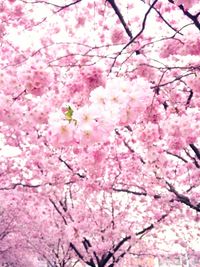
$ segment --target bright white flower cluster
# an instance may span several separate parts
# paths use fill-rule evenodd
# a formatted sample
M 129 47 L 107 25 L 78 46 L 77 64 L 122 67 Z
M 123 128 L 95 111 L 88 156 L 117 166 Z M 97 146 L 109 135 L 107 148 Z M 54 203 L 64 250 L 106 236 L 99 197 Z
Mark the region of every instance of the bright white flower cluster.
M 72 142 L 80 143 L 86 145 L 107 140 L 112 130 L 117 126 L 130 124 L 135 122 L 152 102 L 153 94 L 148 82 L 142 78 L 140 78 L 133 82 L 126 81 L 120 78 L 117 78 L 113 80 L 108 80 L 105 88 L 101 86 L 93 90 L 90 94 L 90 103 L 78 109 L 72 108 L 69 104 L 64 113 L 60 111 L 49 115 L 50 136 L 54 139 L 54 144 L 57 143 L 60 145 L 68 144 Z

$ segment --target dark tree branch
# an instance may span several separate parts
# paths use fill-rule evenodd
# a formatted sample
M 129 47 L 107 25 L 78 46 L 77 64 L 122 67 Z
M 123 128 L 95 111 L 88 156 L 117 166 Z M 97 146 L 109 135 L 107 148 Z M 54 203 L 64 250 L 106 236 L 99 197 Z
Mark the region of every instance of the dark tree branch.
M 132 148 L 131 147 L 128 142 L 127 143 L 124 139 L 123 141 L 124 145 L 128 148 L 131 153 L 135 153 L 134 149 Z M 115 129 L 115 133 L 119 136 L 121 136 L 121 135 L 118 129 Z M 125 126 L 125 128 L 129 130 L 131 133 L 132 131 L 132 130 L 130 126 Z M 141 156 L 139 156 L 140 161 L 144 164 L 145 164 L 145 162 Z
M 64 161 L 60 155 L 58 158 L 63 164 L 64 162 L 64 164 L 72 173 L 73 171 L 73 175 L 74 174 L 80 177 L 81 178 L 85 178 L 86 177 L 83 173 L 83 175 L 77 172 L 78 173 L 74 173 L 74 170 L 73 170 L 72 166 L 68 164 L 65 160 Z
M 188 157 L 193 160 L 194 165 L 198 168 L 200 168 L 200 165 L 197 158 L 195 157 L 197 156 L 192 156 L 188 150 L 186 149 L 184 149 L 185 152 Z
M 64 163 L 64 164 L 67 168 L 73 172 L 73 169 L 65 160 L 64 161 L 60 155 L 58 159 L 63 163 Z
M 43 0 L 33 1 L 29 1 L 21 0 L 21 2 L 28 4 L 45 4 L 50 5 L 54 7 L 59 8 L 59 10 L 57 12 L 62 10 L 63 9 L 67 8 L 81 1 L 83 0 L 78 0 L 69 4 L 64 5 L 62 6 L 63 5 L 58 5 L 54 3 L 49 2 L 44 0 L 43 2 Z
M 132 246 L 130 245 L 127 250 L 120 254 L 115 261 L 115 263 L 118 263 L 120 260 L 122 258 L 126 255 L 129 250 L 130 252 L 130 250 Z
M 178 201 L 195 210 L 198 212 L 200 212 L 200 203 L 196 205 L 193 205 L 190 200 L 189 197 L 188 197 L 184 195 L 179 193 L 170 183 L 166 181 L 166 183 L 169 187 L 169 191 L 175 194 L 175 195 L 177 199 L 177 201 Z
M 11 232 L 7 231 L 4 230 L 0 235 L 0 240 L 2 240 Z
M 96 252 L 93 252 L 94 255 L 96 259 L 98 266 L 100 265 L 100 261 L 98 256 L 97 256 Z
M 62 213 L 59 209 L 55 203 L 52 199 L 49 199 L 52 204 L 53 205 L 55 209 L 61 217 L 63 220 L 65 225 L 67 225 L 67 223 L 66 219 L 63 215 Z
M 84 258 L 80 252 L 78 250 L 75 245 L 72 245 L 74 244 L 70 242 L 70 246 L 75 252 L 81 260 L 85 262 L 84 259 Z
M 189 151 L 186 149 L 184 149 L 185 152 L 188 157 L 193 160 L 194 165 L 198 168 L 200 168 L 200 166 L 195 156 L 194 157 L 190 155 Z
M 187 99 L 187 100 L 186 104 L 189 105 L 191 100 L 193 96 L 193 91 L 191 90 L 190 89 L 190 93 Z
M 136 233 L 136 237 L 138 235 L 142 235 L 154 228 L 154 224 L 149 225 L 148 227 L 146 227 L 142 230 Z
M 184 35 L 181 33 L 170 24 L 163 16 L 159 10 L 158 10 L 154 7 L 153 9 L 156 11 L 160 18 L 164 21 L 166 25 L 174 31 L 175 31 L 175 35 L 176 34 Z
M 127 241 L 131 239 L 131 236 L 128 236 L 124 238 L 114 247 L 113 248 L 113 252 L 108 252 L 108 253 L 105 257 L 105 255 L 103 256 L 101 261 L 100 262 L 99 267 L 104 267 L 107 263 L 114 255 L 114 253 L 118 251 L 123 244 Z
M 132 190 L 122 188 L 118 188 L 112 187 L 113 191 L 118 192 L 124 192 L 128 194 L 131 194 L 141 196 L 148 196 L 148 194 L 144 188 L 137 186 L 135 186 L 143 190 L 143 192 L 132 191 Z M 160 195 L 156 194 L 152 196 L 154 199 L 160 199 L 161 197 Z
M 76 4 L 79 2 L 83 1 L 81 0 L 76 0 L 76 1 L 69 4 L 61 7 L 57 12 L 59 12 L 64 9 Z
M 114 10 L 119 19 L 125 30 L 130 39 L 134 38 L 133 37 L 131 32 L 121 13 L 118 7 L 115 2 L 115 0 L 107 0 L 110 4 Z
M 21 97 L 19 96 L 22 96 L 25 92 L 26 94 L 26 90 L 23 90 L 22 92 L 17 95 L 18 96 L 13 97 L 14 102 L 15 101 Z
M 171 151 L 166 151 L 166 153 L 172 156 L 176 157 L 186 163 L 188 163 L 188 161 L 182 157 L 176 154 L 169 152 Z
M 142 24 L 141 30 L 125 45 L 115 58 L 111 67 L 110 71 L 110 73 L 115 64 L 117 59 L 129 45 L 133 43 L 143 32 L 145 28 L 146 24 L 147 18 L 150 12 L 158 1 L 159 0 L 155 0 L 150 6 L 146 13 L 145 14 Z
M 143 235 L 144 235 L 155 227 L 155 224 L 151 223 L 153 224 L 150 224 L 150 225 L 146 227 L 142 230 L 136 233 L 136 236 L 141 235 L 140 237 L 141 239 Z M 168 216 L 168 214 L 164 214 L 157 220 L 157 224 L 158 223 L 164 219 L 164 218 Z
M 92 267 L 95 267 L 95 264 L 92 259 L 90 261 L 86 261 L 83 256 L 79 251 L 74 244 L 70 242 L 70 246 L 75 252 L 80 259 L 88 265 Z
M 145 192 L 137 192 L 127 189 L 111 188 L 115 191 L 118 192 L 122 192 L 129 193 L 140 196 L 143 195 L 143 196 L 147 196 L 147 193 Z
M 92 258 L 91 257 L 90 261 L 86 261 L 83 256 L 79 251 L 74 244 L 70 242 L 70 247 L 73 249 L 80 259 L 88 265 L 92 267 L 95 267 L 95 264 Z M 86 251 L 87 252 L 88 252 L 88 248 L 92 247 L 88 239 L 84 238 L 83 242 L 82 242 L 84 247 Z M 97 256 L 96 257 L 96 253 L 94 253 L 98 263 L 99 261 L 99 260 Z
M 178 6 L 179 8 L 183 13 L 183 14 L 191 20 L 192 20 L 195 26 L 200 30 L 200 22 L 198 20 L 198 16 L 200 15 L 198 12 L 196 15 L 192 15 L 188 10 L 185 10 L 183 5 L 180 5 Z M 172 0 L 167 0 L 171 3 L 174 4 L 174 1 Z
M 14 184 L 12 186 L 8 187 L 4 187 L 0 188 L 0 190 L 9 190 L 14 189 L 19 186 L 30 188 L 37 188 L 41 186 L 42 185 L 33 185 L 18 183 Z
M 82 242 L 84 247 L 87 252 L 89 250 L 87 249 L 91 247 L 91 245 L 88 239 L 84 238 L 83 242 Z
M 189 145 L 194 152 L 198 159 L 200 160 L 200 152 L 198 148 L 193 144 L 191 144 Z

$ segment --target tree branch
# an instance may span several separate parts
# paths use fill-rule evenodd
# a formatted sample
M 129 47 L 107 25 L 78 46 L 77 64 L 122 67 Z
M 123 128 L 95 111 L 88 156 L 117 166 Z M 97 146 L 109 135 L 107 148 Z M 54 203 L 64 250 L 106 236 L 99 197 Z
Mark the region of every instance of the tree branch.
M 141 30 L 125 45 L 115 58 L 110 70 L 110 73 L 115 64 L 117 59 L 127 47 L 131 44 L 141 35 L 145 28 L 146 24 L 147 18 L 150 12 L 158 1 L 159 0 L 155 0 L 150 6 L 146 13 L 145 14 L 142 24 Z
M 63 220 L 65 224 L 66 226 L 67 224 L 67 222 L 61 211 L 60 211 L 55 203 L 52 199 L 49 199 L 50 201 L 53 205 L 56 210 Z
M 200 212 L 200 203 L 196 204 L 198 205 L 193 205 L 190 200 L 189 197 L 188 197 L 184 195 L 179 193 L 170 183 L 166 181 L 166 183 L 169 187 L 169 191 L 175 194 L 175 195 L 177 199 L 177 201 L 178 201 L 195 210 L 198 212 Z
M 158 10 L 154 7 L 153 9 L 156 11 L 160 18 L 164 21 L 166 25 L 174 31 L 175 31 L 176 34 L 184 35 L 181 33 L 170 24 L 163 16 L 159 10 Z
M 200 160 L 200 152 L 198 148 L 193 144 L 191 144 L 189 145 L 194 152 L 198 159 Z
M 138 192 L 127 189 L 112 188 L 114 191 L 118 192 L 122 192 L 129 193 L 140 196 L 143 195 L 143 196 L 147 196 L 147 193 L 145 192 Z
M 151 224 L 147 227 L 140 231 L 136 233 L 136 236 L 141 235 L 140 238 L 143 238 L 141 237 L 152 229 L 155 228 L 155 224 L 151 223 L 153 224 Z M 158 223 L 164 219 L 164 218 L 168 216 L 168 214 L 164 214 L 157 220 L 157 224 Z
M 101 261 L 99 267 L 101 267 L 105 266 L 108 261 L 113 257 L 114 253 L 118 251 L 123 244 L 127 241 L 131 239 L 131 236 L 128 236 L 124 238 L 113 248 L 113 252 L 108 252 L 108 253 L 105 257 L 103 256 Z
M 74 244 L 70 242 L 70 246 L 75 252 L 81 260 L 85 262 L 84 259 L 84 258 L 80 252 L 78 250 L 75 245 L 72 245 Z
M 115 2 L 115 0 L 107 0 L 110 4 L 114 10 L 119 19 L 125 30 L 127 34 L 130 38 L 131 39 L 133 38 L 132 33 L 129 28 L 122 15 L 118 7 Z
M 21 0 L 21 2 L 28 4 L 45 4 L 53 6 L 57 8 L 59 8 L 59 10 L 57 12 L 61 11 L 62 9 L 67 8 L 81 1 L 83 0 L 76 0 L 76 1 L 66 5 L 61 6 L 63 5 L 58 5 L 54 3 L 49 2 L 44 0 L 43 2 L 43 0 L 33 1 L 29 1 Z
M 185 10 L 183 5 L 180 5 L 178 6 L 181 11 L 182 11 L 185 16 L 186 16 L 191 20 L 192 20 L 196 27 L 200 30 L 200 24 L 198 20 L 199 13 L 195 14 L 197 15 L 192 15 L 189 11 Z M 174 4 L 174 1 L 172 0 L 167 0 L 171 3 Z

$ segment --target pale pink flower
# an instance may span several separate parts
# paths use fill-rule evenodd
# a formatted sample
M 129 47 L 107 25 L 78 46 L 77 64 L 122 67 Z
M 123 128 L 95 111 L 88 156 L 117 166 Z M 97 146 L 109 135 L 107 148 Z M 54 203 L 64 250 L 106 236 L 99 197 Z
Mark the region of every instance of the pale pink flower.
M 94 128 L 91 126 L 89 125 L 85 125 L 82 127 L 77 131 L 76 132 L 76 138 L 77 136 L 79 140 L 82 145 L 88 145 L 93 144 L 100 139 L 99 138 L 98 132 L 95 132 Z
M 95 89 L 96 90 L 91 91 L 90 95 L 90 99 L 89 97 L 91 103 L 95 104 L 101 107 L 105 107 L 107 96 L 107 92 L 105 88 L 101 86 Z
M 91 124 L 95 123 L 96 115 L 97 117 L 95 108 L 92 107 L 94 106 L 89 106 L 87 105 L 82 107 L 73 113 L 73 118 L 77 123 L 80 127 L 87 125 L 91 125 Z

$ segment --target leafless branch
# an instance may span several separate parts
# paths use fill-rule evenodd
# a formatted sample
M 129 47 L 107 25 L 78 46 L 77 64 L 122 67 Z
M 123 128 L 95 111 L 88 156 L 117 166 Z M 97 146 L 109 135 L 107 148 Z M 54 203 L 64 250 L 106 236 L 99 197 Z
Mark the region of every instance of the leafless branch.
M 110 72 L 111 72 L 113 67 L 114 67 L 115 64 L 117 59 L 128 46 L 130 46 L 130 44 L 132 44 L 143 32 L 145 28 L 146 24 L 147 18 L 150 12 L 158 1 L 159 0 L 155 0 L 150 6 L 146 13 L 145 14 L 142 24 L 141 30 L 125 45 L 115 58 L 111 67 Z
M 198 12 L 198 13 L 194 15 L 192 14 L 187 10 L 185 10 L 183 5 L 182 4 L 178 6 L 181 11 L 183 12 L 183 14 L 191 20 L 192 20 L 195 26 L 200 30 L 200 23 L 198 19 L 198 18 L 200 14 L 200 12 Z M 171 3 L 174 4 L 174 1 L 172 0 L 167 0 Z
M 129 28 L 127 24 L 124 19 L 124 18 L 121 13 L 118 7 L 115 2 L 115 0 L 107 0 L 110 4 L 114 10 L 119 19 L 125 30 L 130 39 L 132 39 L 133 38 L 132 33 Z
M 196 205 L 193 205 L 189 198 L 190 197 L 188 197 L 184 195 L 179 193 L 175 188 L 175 187 L 168 182 L 166 180 L 166 183 L 169 187 L 169 191 L 175 194 L 175 195 L 177 199 L 177 201 L 178 201 L 195 210 L 198 212 L 200 212 L 200 203 Z

